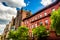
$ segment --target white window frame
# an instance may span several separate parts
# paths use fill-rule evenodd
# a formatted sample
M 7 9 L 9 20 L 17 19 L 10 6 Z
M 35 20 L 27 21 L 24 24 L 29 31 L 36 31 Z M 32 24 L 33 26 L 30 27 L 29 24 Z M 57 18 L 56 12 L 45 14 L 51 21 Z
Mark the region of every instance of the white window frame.
M 52 11 L 55 11 L 55 8 L 53 8 Z
M 37 27 L 37 23 L 36 22 L 35 27 Z
M 40 18 L 42 18 L 42 15 L 40 15 Z
M 45 20 L 45 24 L 48 24 L 48 20 Z
M 45 11 L 44 16 L 47 16 L 47 13 Z

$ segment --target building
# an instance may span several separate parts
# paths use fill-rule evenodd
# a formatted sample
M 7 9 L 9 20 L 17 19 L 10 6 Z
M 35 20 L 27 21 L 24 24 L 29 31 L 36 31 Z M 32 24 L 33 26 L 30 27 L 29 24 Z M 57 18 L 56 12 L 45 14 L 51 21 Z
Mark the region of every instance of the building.
M 16 30 L 20 25 L 21 27 L 22 20 L 26 18 L 31 16 L 32 15 L 31 12 L 23 10 L 22 8 L 20 11 L 17 11 L 17 16 L 14 18 L 13 16 L 12 19 L 9 23 L 10 24 L 7 24 L 4 30 L 3 35 L 3 40 L 8 40 L 8 35 L 10 30 Z
M 0 35 L 0 40 L 2 40 L 2 35 Z
M 11 22 L 8 23 L 10 24 L 7 24 L 4 30 L 3 35 L 3 40 L 8 40 L 8 35 L 10 31 L 11 30 L 15 30 L 14 22 L 14 18 L 13 16 Z
M 26 18 L 31 16 L 32 15 L 30 11 L 26 11 L 22 9 L 18 11 L 17 10 L 17 15 L 14 21 L 16 22 L 14 22 L 15 28 L 16 30 L 20 25 L 21 27 L 22 21 L 22 20 Z
M 31 11 L 26 11 L 22 9 L 19 11 L 17 11 L 17 15 L 15 19 L 13 17 L 12 21 L 13 20 L 10 25 L 10 22 L 9 24 L 10 26 L 9 27 L 13 28 L 11 29 L 16 29 L 20 26 L 22 25 L 23 26 L 24 25 L 28 27 L 30 29 L 29 32 L 30 37 L 33 37 L 32 33 L 32 29 L 38 27 L 36 26 L 44 25 L 48 31 L 49 30 L 50 30 L 51 21 L 50 16 L 51 16 L 51 12 L 57 10 L 60 6 L 60 0 L 56 0 L 56 1 L 46 7 L 41 10 L 40 10 L 33 15 L 32 16 Z
M 24 24 L 25 25 L 30 29 L 29 33 L 32 37 L 32 28 L 36 28 L 37 26 L 44 25 L 48 31 L 49 30 L 50 30 L 51 21 L 50 16 L 51 16 L 51 12 L 57 10 L 60 6 L 60 0 L 57 0 L 51 4 L 50 5 L 46 7 L 41 10 L 40 10 L 33 15 L 27 18 L 23 19 L 23 23 L 22 26 Z

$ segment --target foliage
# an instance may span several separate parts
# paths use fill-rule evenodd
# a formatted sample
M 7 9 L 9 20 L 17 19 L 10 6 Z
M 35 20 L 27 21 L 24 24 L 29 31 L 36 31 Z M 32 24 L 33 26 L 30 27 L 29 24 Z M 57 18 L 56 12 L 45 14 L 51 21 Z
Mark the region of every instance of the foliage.
M 24 26 L 20 26 L 17 30 L 13 31 L 12 29 L 9 33 L 9 38 L 15 40 L 27 40 L 28 34 L 28 28 Z
M 40 26 L 34 29 L 33 30 L 33 34 L 39 37 L 44 37 L 48 35 L 48 31 L 47 33 L 45 26 Z
M 60 31 L 60 8 L 57 10 L 52 12 L 51 15 L 51 27 L 55 29 L 57 33 L 60 33 L 59 29 Z

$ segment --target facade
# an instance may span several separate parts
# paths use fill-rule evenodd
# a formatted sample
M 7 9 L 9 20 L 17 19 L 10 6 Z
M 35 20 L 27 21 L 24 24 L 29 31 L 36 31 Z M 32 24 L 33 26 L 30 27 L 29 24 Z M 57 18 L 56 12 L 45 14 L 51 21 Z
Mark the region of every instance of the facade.
M 2 40 L 2 35 L 0 35 L 0 40 Z
M 13 23 L 14 23 L 14 17 L 12 17 L 12 21 L 10 22 L 8 23 L 10 24 L 7 24 L 4 30 L 3 37 L 2 35 L 3 39 L 1 40 L 8 40 L 8 35 L 10 30 L 15 30 L 15 27 Z
M 11 29 L 16 29 L 20 26 L 22 25 L 23 26 L 24 25 L 28 27 L 30 29 L 29 32 L 30 37 L 33 37 L 32 33 L 32 29 L 37 27 L 41 25 L 44 25 L 48 31 L 49 30 L 50 30 L 51 21 L 50 16 L 51 16 L 51 12 L 57 10 L 60 6 L 60 0 L 56 0 L 55 2 L 50 5 L 46 7 L 41 10 L 40 10 L 33 15 L 32 15 L 30 11 L 26 11 L 22 9 L 19 11 L 17 11 L 17 15 L 15 19 L 13 16 L 12 21 L 8 24 L 9 26 L 8 25 L 9 29 L 8 27 L 9 31 L 11 27 Z M 6 32 L 5 36 L 7 34 Z
M 12 17 L 12 20 L 8 23 L 10 24 L 7 24 L 4 30 L 4 34 L 3 32 L 4 36 L 3 34 L 3 40 L 8 40 L 8 35 L 10 30 L 16 30 L 20 25 L 21 27 L 22 20 L 25 18 L 30 16 L 31 15 L 32 15 L 30 12 L 22 10 L 21 10 L 17 12 L 17 14 L 16 18 Z
M 31 16 L 32 15 L 30 11 L 26 11 L 22 9 L 18 11 L 17 10 L 17 15 L 14 21 L 15 21 L 14 23 L 16 30 L 20 25 L 21 27 L 22 21 L 22 20 L 26 18 Z
M 37 26 L 44 25 L 48 31 L 49 29 L 50 31 L 51 18 L 50 20 L 51 12 L 57 10 L 60 6 L 60 1 L 58 0 L 55 1 L 55 2 L 48 6 L 37 12 L 33 15 L 27 18 L 23 19 L 23 23 L 22 26 L 23 24 L 26 25 L 30 30 L 29 31 L 29 35 L 33 36 L 32 33 L 32 28 L 36 28 Z

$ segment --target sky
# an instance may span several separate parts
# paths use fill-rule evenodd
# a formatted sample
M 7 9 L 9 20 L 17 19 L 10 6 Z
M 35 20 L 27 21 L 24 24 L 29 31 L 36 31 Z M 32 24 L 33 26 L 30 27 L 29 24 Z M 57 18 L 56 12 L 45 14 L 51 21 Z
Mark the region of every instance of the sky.
M 25 10 L 33 12 L 31 13 L 34 14 L 38 11 L 49 5 L 55 1 L 56 0 L 0 0 L 0 36 L 3 32 L 5 27 L 6 27 L 6 23 L 7 24 L 11 21 L 12 17 L 12 16 L 16 17 L 17 11 L 18 10 L 20 10 L 23 6 L 24 11 Z

